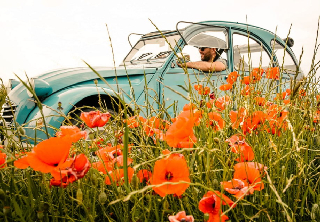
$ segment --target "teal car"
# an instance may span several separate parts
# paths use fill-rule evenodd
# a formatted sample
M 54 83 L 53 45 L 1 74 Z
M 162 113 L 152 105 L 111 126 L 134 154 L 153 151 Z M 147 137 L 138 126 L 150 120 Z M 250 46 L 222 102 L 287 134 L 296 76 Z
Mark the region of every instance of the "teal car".
M 30 84 L 34 90 L 35 95 L 29 92 L 24 84 L 11 80 L 11 90 L 9 94 L 7 103 L 3 105 L 1 113 L 2 117 L 2 123 L 8 126 L 23 127 L 28 137 L 47 138 L 43 130 L 35 130 L 43 127 L 43 120 L 41 112 L 37 103 L 41 101 L 43 114 L 50 136 L 54 135 L 56 129 L 60 127 L 67 115 L 74 111 L 76 107 L 88 106 L 93 107 L 100 107 L 102 102 L 110 112 L 118 112 L 119 106 L 119 97 L 122 101 L 122 106 L 126 106 L 133 111 L 138 105 L 141 110 L 140 115 L 146 116 L 150 115 L 144 108 L 147 104 L 157 110 L 164 107 L 169 115 L 181 110 L 184 104 L 188 103 L 189 83 L 194 84 L 211 81 L 216 88 L 225 82 L 225 78 L 230 72 L 237 71 L 247 73 L 253 68 L 258 67 L 266 68 L 280 66 L 283 71 L 282 80 L 287 81 L 297 74 L 299 79 L 303 75 L 298 66 L 298 62 L 292 50 L 293 41 L 290 37 L 284 40 L 267 30 L 251 25 L 232 22 L 218 21 L 206 21 L 198 23 L 179 22 L 175 31 L 157 31 L 142 35 L 139 40 L 135 43 L 121 65 L 115 68 L 94 67 L 95 72 L 90 68 L 70 68 L 51 71 L 30 79 Z M 222 58 L 227 61 L 227 69 L 221 72 L 207 73 L 200 70 L 192 69 L 185 70 L 177 66 L 177 59 L 196 61 L 200 60 L 198 47 L 205 47 L 218 48 Z

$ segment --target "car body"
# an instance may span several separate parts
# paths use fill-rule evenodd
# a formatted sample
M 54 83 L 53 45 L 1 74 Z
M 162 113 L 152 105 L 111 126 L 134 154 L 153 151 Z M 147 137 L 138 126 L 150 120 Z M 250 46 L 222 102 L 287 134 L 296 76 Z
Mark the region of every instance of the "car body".
M 282 80 L 286 81 L 298 74 L 299 78 L 303 75 L 297 66 L 298 62 L 288 43 L 283 40 L 270 31 L 251 25 L 232 22 L 218 21 L 206 21 L 197 23 L 179 22 L 176 30 L 170 31 L 154 32 L 143 35 L 133 47 L 120 66 L 115 68 L 94 67 L 95 72 L 90 68 L 73 68 L 56 70 L 40 75 L 36 78 L 31 78 L 29 83 L 32 87 L 39 100 L 37 101 L 34 95 L 27 90 L 24 84 L 13 81 L 11 91 L 8 96 L 10 100 L 2 107 L 2 114 L 7 126 L 23 127 L 28 137 L 46 138 L 43 127 L 44 121 L 48 128 L 48 133 L 52 136 L 62 123 L 66 115 L 79 106 L 98 106 L 99 97 L 104 100 L 109 109 L 118 109 L 110 106 L 110 102 L 122 100 L 131 110 L 135 110 L 137 106 L 145 107 L 147 103 L 156 110 L 169 107 L 166 111 L 170 115 L 182 109 L 183 104 L 188 103 L 189 83 L 194 84 L 210 79 L 216 87 L 222 84 L 228 74 L 233 71 L 243 71 L 246 75 L 253 67 L 279 66 L 283 68 Z M 176 65 L 177 55 L 188 55 L 193 60 L 200 60 L 196 57 L 198 52 L 197 47 L 212 47 L 222 49 L 224 59 L 227 60 L 228 69 L 218 73 L 207 73 L 193 69 L 184 70 Z M 152 115 L 142 108 L 140 115 Z M 178 25 L 188 24 L 185 28 L 179 30 Z M 42 114 L 37 103 L 42 103 Z M 267 59 L 264 63 L 260 61 L 263 56 Z M 252 58 L 255 53 L 260 57 Z M 282 59 L 284 53 L 288 59 Z M 279 53 L 275 54 L 275 48 Z M 101 77 L 97 76 L 96 71 Z M 289 38 L 287 41 L 292 42 Z

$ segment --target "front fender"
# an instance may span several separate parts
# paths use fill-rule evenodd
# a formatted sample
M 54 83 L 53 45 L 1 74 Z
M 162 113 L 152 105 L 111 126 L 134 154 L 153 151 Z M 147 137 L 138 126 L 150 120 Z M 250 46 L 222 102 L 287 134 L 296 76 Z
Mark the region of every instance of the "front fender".
M 49 136 L 53 136 L 57 130 L 61 125 L 67 114 L 73 109 L 75 104 L 76 104 L 86 97 L 94 95 L 106 95 L 111 96 L 117 98 L 118 96 L 115 92 L 109 89 L 104 88 L 100 88 L 89 86 L 83 86 L 81 87 L 71 87 L 58 92 L 45 99 L 42 103 L 43 107 L 42 111 L 45 118 L 45 124 L 46 124 Z M 46 139 L 47 137 L 45 130 L 43 119 L 40 111 L 37 106 L 30 114 L 26 121 L 26 125 L 24 128 L 27 136 L 33 138 L 37 137 L 37 140 L 42 139 Z M 126 96 L 122 97 L 126 104 L 130 104 L 130 99 Z

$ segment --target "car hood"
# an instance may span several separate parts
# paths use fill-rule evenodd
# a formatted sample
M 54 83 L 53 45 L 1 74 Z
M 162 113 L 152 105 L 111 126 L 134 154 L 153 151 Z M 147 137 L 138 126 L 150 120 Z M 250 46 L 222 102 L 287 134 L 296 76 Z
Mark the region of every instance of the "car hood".
M 87 67 L 81 68 L 73 68 L 57 70 L 52 72 L 46 73 L 39 76 L 36 78 L 43 80 L 49 84 L 52 88 L 53 92 L 66 87 L 83 82 L 96 79 L 99 79 L 98 75 L 94 72 L 93 72 L 91 68 Z M 128 69 L 120 68 L 98 67 L 94 67 L 94 70 L 98 72 L 103 78 L 110 78 L 118 76 L 118 77 L 123 76 L 128 76 L 148 74 L 154 74 L 157 70 L 156 68 L 140 69 Z
M 34 78 L 39 82 L 44 83 L 50 87 L 51 87 L 51 93 L 53 93 L 64 88 L 69 87 L 73 85 L 92 80 L 100 78 L 91 68 L 87 67 L 80 67 L 76 68 L 69 68 L 56 70 L 42 74 Z M 157 68 L 144 68 L 128 69 L 120 68 L 98 67 L 94 67 L 94 70 L 99 73 L 102 77 L 107 79 L 124 76 L 131 76 L 149 74 L 154 74 L 157 70 Z M 24 86 L 21 83 L 13 89 L 10 93 L 12 95 L 18 95 L 22 93 L 22 92 L 26 90 Z

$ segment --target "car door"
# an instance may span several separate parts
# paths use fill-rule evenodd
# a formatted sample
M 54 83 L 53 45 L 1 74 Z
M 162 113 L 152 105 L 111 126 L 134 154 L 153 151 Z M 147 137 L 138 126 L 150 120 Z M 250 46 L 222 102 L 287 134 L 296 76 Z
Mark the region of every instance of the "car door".
M 220 72 L 206 72 L 196 69 L 189 69 L 185 70 L 177 65 L 178 56 L 174 56 L 170 62 L 169 67 L 159 80 L 160 84 L 160 95 L 162 95 L 160 102 L 162 106 L 167 108 L 167 112 L 171 115 L 182 110 L 183 106 L 188 103 L 190 103 L 190 93 L 196 93 L 193 87 L 197 84 L 210 87 L 210 91 L 216 91 L 217 87 L 225 82 L 225 78 L 228 72 L 227 70 Z M 201 61 L 199 51 L 197 47 L 203 47 L 218 48 L 223 50 L 221 57 L 226 60 L 228 65 L 229 57 L 228 44 L 229 46 L 228 30 L 220 27 L 197 25 L 190 30 L 186 30 L 184 36 L 186 44 L 177 50 L 179 58 L 180 57 L 190 58 L 190 61 Z M 200 101 L 200 95 L 197 95 Z

